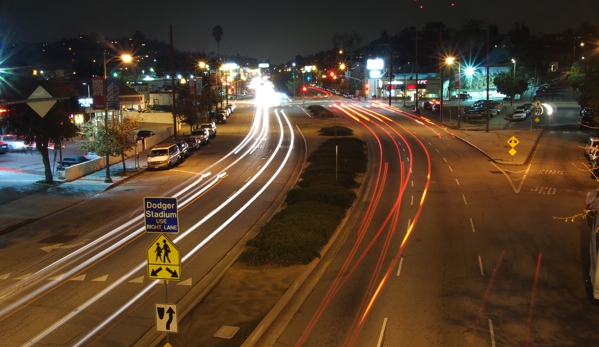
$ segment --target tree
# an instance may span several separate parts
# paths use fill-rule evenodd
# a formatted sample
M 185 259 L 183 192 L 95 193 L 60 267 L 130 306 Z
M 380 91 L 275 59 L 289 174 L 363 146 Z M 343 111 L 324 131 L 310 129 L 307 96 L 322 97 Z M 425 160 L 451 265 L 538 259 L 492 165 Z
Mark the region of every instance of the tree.
M 190 131 L 193 130 L 194 126 L 200 123 L 200 119 L 198 111 L 199 107 L 200 99 L 200 95 L 191 95 L 187 94 L 180 97 L 177 107 L 178 112 L 177 117 L 181 122 L 190 126 Z
M 71 122 L 69 115 L 78 110 L 78 105 L 69 100 L 57 101 L 43 117 L 39 115 L 28 105 L 24 103 L 11 105 L 7 117 L 2 121 L 7 132 L 23 135 L 28 143 L 34 143 L 42 158 L 44 166 L 45 178 L 44 183 L 54 184 L 49 155 L 49 144 L 53 142 L 56 148 L 61 148 L 62 144 L 76 136 L 78 131 L 77 126 Z M 73 97 L 77 95 L 76 91 L 70 86 L 57 79 L 43 81 L 39 80 L 20 80 L 14 87 L 18 94 L 4 96 L 10 101 L 17 101 L 26 99 L 38 86 L 42 86 L 47 92 L 55 98 Z
M 596 65 L 591 65 L 575 64 L 571 69 L 567 79 L 571 83 L 572 87 L 579 95 L 578 101 L 581 107 L 591 107 L 599 111 L 599 67 Z
M 512 96 L 518 94 L 523 94 L 528 88 L 528 78 L 523 74 L 519 72 L 516 73 L 515 80 L 513 72 L 503 72 L 496 75 L 493 80 L 494 85 L 497 87 L 497 91 L 502 94 Z
M 122 158 L 123 172 L 126 172 L 125 161 L 125 152 L 132 150 L 136 144 L 135 137 L 136 132 L 139 128 L 139 116 L 125 117 L 121 122 L 113 121 L 109 124 L 107 133 L 105 127 L 96 120 L 92 119 L 83 125 L 82 130 L 85 136 L 92 140 L 80 144 L 81 149 L 88 152 L 93 152 L 100 156 L 119 156 Z
M 213 29 L 212 31 L 212 35 L 215 39 L 217 43 L 217 52 L 220 57 L 220 52 L 219 48 L 220 42 L 224 34 L 224 32 L 221 26 L 220 25 L 216 25 Z

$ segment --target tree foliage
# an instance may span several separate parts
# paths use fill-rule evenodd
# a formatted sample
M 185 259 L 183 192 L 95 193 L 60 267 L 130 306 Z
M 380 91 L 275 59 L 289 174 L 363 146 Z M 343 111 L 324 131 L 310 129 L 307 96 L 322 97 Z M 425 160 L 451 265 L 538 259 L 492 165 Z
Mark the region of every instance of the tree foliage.
M 502 94 L 508 95 L 510 96 L 518 94 L 523 94 L 528 88 L 528 79 L 523 73 L 517 72 L 514 79 L 513 70 L 512 72 L 505 72 L 499 73 L 494 77 L 493 82 L 497 88 L 497 91 Z
M 53 177 L 49 155 L 50 144 L 54 143 L 55 148 L 59 148 L 64 143 L 77 135 L 78 127 L 71 121 L 70 114 L 78 110 L 78 106 L 69 99 L 57 101 L 44 116 L 39 116 L 27 103 L 16 104 L 9 106 L 9 111 L 2 125 L 8 133 L 12 133 L 23 136 L 28 143 L 35 143 L 35 147 L 41 155 L 44 166 L 45 178 L 44 183 L 53 184 Z M 69 85 L 58 79 L 50 80 L 20 80 L 13 88 L 19 93 L 11 96 L 12 101 L 25 100 L 40 85 L 54 98 L 69 98 L 77 95 L 74 89 Z
M 83 135 L 90 140 L 80 144 L 80 148 L 85 151 L 95 153 L 100 156 L 121 156 L 123 165 L 123 172 L 126 172 L 125 161 L 125 153 L 133 149 L 136 144 L 135 136 L 140 124 L 139 116 L 125 116 L 120 122 L 116 119 L 109 121 L 107 133 L 106 131 L 103 120 L 93 119 L 85 123 L 82 127 Z

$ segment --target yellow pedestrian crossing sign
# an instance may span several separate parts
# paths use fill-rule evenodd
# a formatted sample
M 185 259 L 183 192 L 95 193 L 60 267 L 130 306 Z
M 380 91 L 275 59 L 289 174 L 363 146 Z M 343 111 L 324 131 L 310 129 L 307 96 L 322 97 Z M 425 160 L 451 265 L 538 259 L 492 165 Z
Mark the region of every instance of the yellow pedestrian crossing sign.
M 179 281 L 181 277 L 181 271 L 180 250 L 167 238 L 165 234 L 160 234 L 158 238 L 147 248 L 147 261 L 148 279 L 169 280 Z
M 540 108 L 542 107 L 542 103 L 541 102 L 537 100 L 534 104 L 535 109 L 536 108 Z
M 511 136 L 507 141 L 508 144 L 513 148 L 519 144 L 519 140 L 514 136 Z

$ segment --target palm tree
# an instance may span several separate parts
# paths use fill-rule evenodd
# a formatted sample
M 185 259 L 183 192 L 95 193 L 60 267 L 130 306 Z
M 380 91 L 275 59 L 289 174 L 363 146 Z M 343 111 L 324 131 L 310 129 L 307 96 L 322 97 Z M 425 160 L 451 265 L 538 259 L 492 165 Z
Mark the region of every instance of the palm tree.
M 221 26 L 220 25 L 216 25 L 213 29 L 212 31 L 212 35 L 215 39 L 217 43 L 217 52 L 220 57 L 220 52 L 219 45 L 223 35 L 224 35 L 224 32 Z

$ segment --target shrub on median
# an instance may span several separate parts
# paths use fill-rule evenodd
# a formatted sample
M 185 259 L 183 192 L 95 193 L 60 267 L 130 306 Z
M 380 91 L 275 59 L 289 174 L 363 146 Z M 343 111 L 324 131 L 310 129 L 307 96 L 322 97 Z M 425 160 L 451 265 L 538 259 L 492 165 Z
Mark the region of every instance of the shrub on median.
M 298 187 L 288 192 L 286 202 L 287 206 L 262 227 L 256 237 L 247 243 L 247 247 L 238 260 L 248 265 L 272 264 L 285 266 L 308 263 L 320 255 L 320 250 L 327 242 L 345 215 L 346 211 L 356 199 L 356 193 L 350 189 L 359 186 L 355 181 L 356 174 L 365 172 L 366 164 L 365 142 L 351 138 L 335 138 L 325 142 L 311 154 L 308 160 L 311 164 L 302 174 Z M 337 146 L 338 156 L 337 175 L 335 171 L 335 146 Z

